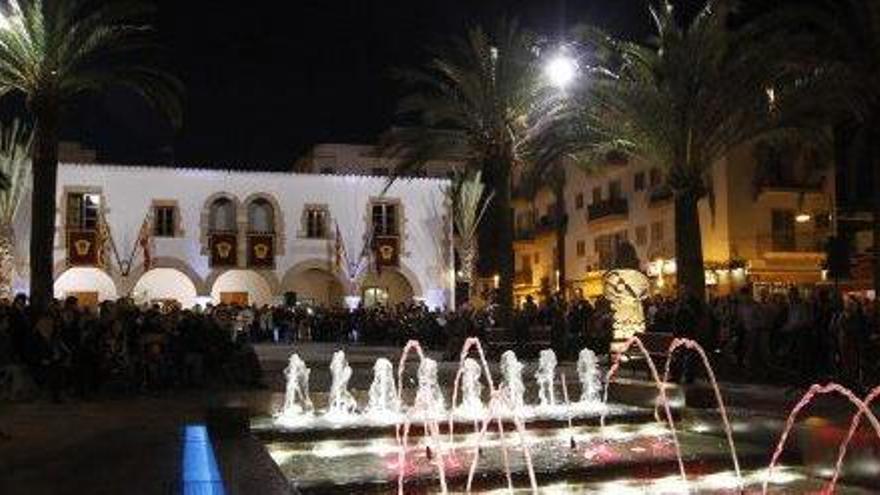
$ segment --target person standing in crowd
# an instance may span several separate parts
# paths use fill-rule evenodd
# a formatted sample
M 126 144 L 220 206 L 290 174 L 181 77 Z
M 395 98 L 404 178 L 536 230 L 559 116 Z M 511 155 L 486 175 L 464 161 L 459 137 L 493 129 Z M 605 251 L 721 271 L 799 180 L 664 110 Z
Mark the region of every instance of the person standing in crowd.
M 52 401 L 56 403 L 61 402 L 65 384 L 66 374 L 69 367 L 71 354 L 56 328 L 56 321 L 50 316 L 45 316 L 38 319 L 28 344 L 27 359 L 37 383 L 46 387 L 50 393 Z

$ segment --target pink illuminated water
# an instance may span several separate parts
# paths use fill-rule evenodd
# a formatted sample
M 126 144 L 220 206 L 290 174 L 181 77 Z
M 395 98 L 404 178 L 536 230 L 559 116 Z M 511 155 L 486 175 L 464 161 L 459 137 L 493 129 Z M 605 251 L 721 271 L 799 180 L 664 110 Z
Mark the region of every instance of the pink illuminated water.
M 413 408 L 416 413 L 423 412 L 422 420 L 425 436 L 425 441 L 433 444 L 437 456 L 436 460 L 432 460 L 438 469 L 442 494 L 447 493 L 444 465 L 444 459 L 437 420 L 433 417 L 431 405 L 418 404 L 418 396 Z M 411 424 L 411 410 L 404 416 L 403 435 L 400 434 L 400 418 L 395 424 L 395 431 L 397 442 L 399 447 L 398 456 L 399 473 L 398 478 L 398 493 L 402 495 L 406 468 L 406 453 L 408 445 L 408 436 Z M 425 359 L 425 355 L 419 342 L 415 340 L 410 340 L 403 349 L 399 363 L 398 374 L 398 401 L 402 405 L 403 374 L 405 367 L 406 360 L 411 350 L 416 350 L 421 364 Z M 430 456 L 431 452 L 429 444 L 427 452 Z
M 489 412 L 484 419 L 483 424 L 476 442 L 477 447 L 475 450 L 468 476 L 466 492 L 470 493 L 473 479 L 479 459 L 481 449 L 480 448 L 487 432 L 489 424 L 496 418 L 499 430 L 500 440 L 503 452 L 507 451 L 506 441 L 501 418 L 505 411 L 510 411 L 510 406 L 499 391 L 494 391 L 490 399 Z M 534 495 L 538 493 L 537 484 L 529 447 L 526 439 L 524 421 L 515 413 L 513 419 L 514 426 L 517 432 L 529 476 L 531 490 Z M 505 457 L 505 466 L 509 489 L 513 491 L 510 469 Z
M 447 415 L 449 430 L 448 443 L 443 443 L 438 417 L 433 413 L 428 400 L 417 399 L 401 420 L 396 423 L 395 429 L 398 445 L 398 492 L 403 495 L 407 470 L 406 455 L 409 445 L 409 436 L 413 421 L 422 423 L 427 461 L 435 466 L 439 475 L 441 492 L 447 493 L 446 463 L 460 465 L 461 459 L 456 457 L 454 443 L 455 413 L 466 359 L 470 362 L 471 376 L 477 376 L 476 366 L 468 355 L 476 348 L 481 369 L 489 389 L 489 402 L 474 419 L 475 442 L 466 485 L 470 493 L 490 424 L 496 424 L 508 488 L 513 490 L 508 441 L 503 420 L 511 418 L 516 432 L 513 444 L 522 450 L 532 492 L 537 494 L 538 488 L 521 410 L 508 401 L 504 386 L 496 387 L 480 341 L 475 338 L 468 338 L 463 345 L 453 386 L 451 406 L 442 413 Z M 671 370 L 672 360 L 679 349 L 694 351 L 699 355 L 710 382 L 722 421 L 740 492 L 745 491 L 732 429 L 722 394 L 705 350 L 694 340 L 675 338 L 668 349 L 664 372 L 661 377 L 653 360 L 641 340 L 635 335 L 614 356 L 604 384 L 603 405 L 607 406 L 610 383 L 619 369 L 624 355 L 634 346 L 645 359 L 658 392 L 654 415 L 657 422 L 662 422 L 660 408 L 662 404 L 685 491 L 689 490 L 687 477 L 675 423 L 667 391 Z M 848 389 L 838 384 L 832 383 L 825 385 L 813 385 L 790 412 L 767 469 L 761 492 L 766 494 L 775 467 L 784 450 L 787 439 L 801 411 L 818 396 L 828 394 L 839 394 L 856 406 L 857 412 L 852 418 L 846 438 L 840 445 L 833 475 L 822 493 L 834 493 L 848 447 L 860 425 L 865 416 L 880 439 L 880 422 L 868 406 L 880 396 L 880 387 L 873 389 L 863 401 Z M 402 404 L 404 368 L 411 352 L 416 352 L 422 364 L 427 359 L 419 342 L 411 339 L 403 348 L 398 369 L 397 395 Z M 573 432 L 573 415 L 565 373 L 560 373 L 561 385 L 566 408 L 567 424 L 572 448 L 576 448 Z M 598 461 L 612 461 L 617 451 L 601 443 L 584 451 L 584 457 Z M 604 427 L 608 408 L 603 406 L 600 416 L 600 425 Z M 436 373 L 432 383 L 436 384 Z M 465 394 L 475 396 L 476 392 Z
M 812 402 L 817 396 L 829 394 L 837 394 L 843 396 L 856 406 L 860 414 L 866 416 L 872 425 L 879 439 L 880 437 L 880 422 L 863 401 L 857 397 L 847 388 L 835 383 L 825 385 L 813 384 L 791 411 L 784 429 L 771 459 L 762 488 L 762 494 L 766 495 L 773 469 L 784 449 L 788 437 L 801 410 Z M 841 451 L 845 456 L 846 445 L 844 444 Z M 838 472 L 836 470 L 832 483 L 836 481 Z M 830 482 L 829 488 L 834 489 Z
M 571 408 L 571 404 L 569 400 L 569 396 L 567 387 L 565 374 L 561 372 L 561 384 L 563 393 L 563 397 L 566 405 L 567 419 L 568 426 L 570 439 L 570 445 L 572 449 L 576 449 L 576 445 L 573 434 L 573 428 Z
M 612 378 L 619 368 L 622 356 L 635 344 L 646 360 L 651 373 L 660 395 L 660 400 L 663 404 L 674 445 L 681 478 L 687 486 L 687 478 L 683 460 L 681 454 L 681 450 L 668 398 L 666 392 L 666 385 L 660 379 L 654 362 L 641 340 L 636 335 L 627 340 L 622 349 L 615 354 L 613 363 L 606 377 L 603 396 L 603 405 L 607 406 L 608 394 L 609 386 Z M 604 428 L 607 407 L 602 410 L 600 417 L 600 425 Z M 655 418 L 660 421 L 655 410 Z
M 716 401 L 723 423 L 734 467 L 740 490 L 742 491 L 744 487 L 731 426 L 729 420 L 726 408 L 712 368 L 707 356 L 702 346 L 693 340 L 677 338 L 673 341 L 668 349 L 663 379 L 663 383 L 669 383 L 670 368 L 675 351 L 681 348 L 692 350 L 696 352 L 700 356 L 714 392 Z M 657 410 L 655 405 L 655 417 L 657 414 Z
M 844 441 L 840 446 L 837 460 L 832 478 L 830 482 L 823 492 L 826 493 L 833 493 L 841 471 L 843 461 L 850 443 L 856 431 L 858 430 L 863 414 L 862 410 L 859 410 L 852 420 L 850 428 Z M 880 385 L 869 393 L 864 400 L 865 407 L 870 407 L 880 394 Z
M 452 402 L 449 414 L 448 422 L 450 445 L 454 436 L 454 412 L 458 394 L 458 390 L 465 362 L 472 348 L 477 349 L 480 360 L 489 388 L 490 399 L 489 414 L 485 414 L 483 428 L 478 428 L 478 420 L 475 420 L 475 428 L 479 433 L 475 447 L 474 457 L 468 483 L 468 491 L 470 491 L 471 481 L 479 457 L 482 441 L 489 423 L 494 419 L 496 423 L 500 440 L 505 474 L 509 489 L 513 491 L 513 484 L 505 432 L 503 422 L 503 410 L 493 411 L 493 407 L 497 407 L 500 395 L 494 384 L 488 362 L 479 339 L 474 336 L 465 340 L 460 353 L 459 366 L 454 380 Z M 537 493 L 537 484 L 528 447 L 523 439 L 522 444 L 533 492 Z M 525 427 L 521 422 L 517 426 L 517 412 L 511 407 L 506 407 L 506 411 L 513 412 L 514 422 L 518 430 Z

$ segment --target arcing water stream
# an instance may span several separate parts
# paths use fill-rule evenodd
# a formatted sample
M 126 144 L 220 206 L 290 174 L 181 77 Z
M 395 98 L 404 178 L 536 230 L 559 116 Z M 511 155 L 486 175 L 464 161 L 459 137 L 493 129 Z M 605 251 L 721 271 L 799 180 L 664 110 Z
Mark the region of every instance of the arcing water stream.
M 712 368 L 704 351 L 695 341 L 676 338 L 670 346 L 662 380 L 651 356 L 639 338 L 632 336 L 615 356 L 606 376 L 601 402 L 599 398 L 599 372 L 595 356 L 589 349 L 580 352 L 577 368 L 581 389 L 580 401 L 572 404 L 564 373 L 560 377 L 564 404 L 556 404 L 554 386 L 556 371 L 556 357 L 551 350 L 542 351 L 534 378 L 539 392 L 539 403 L 531 407 L 524 402 L 523 366 L 512 351 L 503 352 L 499 364 L 501 379 L 497 389 L 479 339 L 466 339 L 462 349 L 452 391 L 452 401 L 447 408 L 438 381 L 438 363 L 426 356 L 417 340 L 404 345 L 398 366 L 396 384 L 391 362 L 382 357 L 374 364 L 368 404 L 361 412 L 347 386 L 353 372 L 341 350 L 334 354 L 330 367 L 332 378 L 327 408 L 320 416 L 316 414 L 309 395 L 309 367 L 295 354 L 291 355 L 285 374 L 287 383 L 283 409 L 276 417 L 276 423 L 283 426 L 302 425 L 309 428 L 315 418 L 334 424 L 394 425 L 397 450 L 398 493 L 404 493 L 407 471 L 408 438 L 412 422 L 420 422 L 424 431 L 425 457 L 437 470 L 441 492 L 447 493 L 446 466 L 460 464 L 455 452 L 454 433 L 456 419 L 473 422 L 476 440 L 467 450 L 472 454 L 466 488 L 470 492 L 490 425 L 495 424 L 508 488 L 514 490 L 504 422 L 511 422 L 516 432 L 516 443 L 522 452 L 532 492 L 537 494 L 538 486 L 525 427 L 526 419 L 549 417 L 567 420 L 569 441 L 573 450 L 578 448 L 573 433 L 572 417 L 574 409 L 584 407 L 599 411 L 601 427 L 605 426 L 609 385 L 620 366 L 623 357 L 633 346 L 644 358 L 658 391 L 654 417 L 661 423 L 659 408 L 663 407 L 667 426 L 673 442 L 683 491 L 690 491 L 675 423 L 666 389 L 676 351 L 696 352 L 702 360 L 721 416 L 739 490 L 744 491 L 744 484 L 728 414 Z M 880 440 L 880 422 L 869 406 L 880 394 L 880 387 L 874 388 L 863 401 L 841 385 L 832 383 L 825 385 L 813 385 L 790 412 L 764 477 L 762 490 L 766 493 L 774 470 L 800 412 L 819 396 L 833 394 L 841 396 L 857 407 L 857 412 L 852 419 L 845 440 L 841 443 L 832 476 L 822 493 L 834 492 L 849 445 L 863 418 L 867 419 Z M 415 398 L 409 406 L 403 400 L 405 362 L 412 351 L 418 355 L 418 376 Z M 448 422 L 448 439 L 440 433 L 440 423 L 443 419 Z M 488 392 L 488 403 L 483 402 L 483 378 Z M 477 351 L 476 358 L 470 356 L 472 349 Z M 459 403 L 459 385 L 463 394 Z

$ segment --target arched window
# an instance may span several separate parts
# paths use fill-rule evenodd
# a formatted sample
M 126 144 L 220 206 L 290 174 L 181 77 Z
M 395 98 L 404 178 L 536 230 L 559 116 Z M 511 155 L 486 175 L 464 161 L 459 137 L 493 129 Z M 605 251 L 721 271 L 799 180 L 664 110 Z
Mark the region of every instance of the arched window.
M 237 230 L 236 225 L 236 210 L 235 205 L 231 199 L 223 197 L 215 200 L 212 204 L 210 210 L 210 217 L 209 222 L 210 230 L 216 232 L 227 232 Z
M 248 206 L 248 223 L 250 232 L 269 233 L 274 233 L 274 211 L 270 202 L 263 198 L 257 198 L 250 202 Z

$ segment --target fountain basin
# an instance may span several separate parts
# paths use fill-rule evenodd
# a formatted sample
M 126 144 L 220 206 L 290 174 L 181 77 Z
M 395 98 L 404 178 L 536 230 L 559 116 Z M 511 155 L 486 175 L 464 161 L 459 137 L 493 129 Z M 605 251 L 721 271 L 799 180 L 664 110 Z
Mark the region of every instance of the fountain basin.
M 531 429 L 526 434 L 536 474 L 543 488 L 555 483 L 572 484 L 616 480 L 677 479 L 677 462 L 671 438 L 663 427 L 657 424 L 607 426 L 603 428 L 591 427 Z M 335 491 L 354 493 L 388 493 L 396 490 L 399 471 L 397 443 L 393 436 L 349 440 L 268 441 L 266 448 L 285 474 L 302 493 L 328 493 Z M 730 456 L 716 437 L 682 432 L 679 436 L 688 472 L 711 473 L 729 470 Z M 448 437 L 444 438 L 444 465 L 447 482 L 452 492 L 464 489 L 474 450 L 475 435 L 469 432 L 455 435 L 453 444 L 448 444 Z M 437 490 L 436 462 L 427 457 L 424 439 L 414 440 L 407 453 L 405 468 L 405 491 L 410 494 Z M 506 487 L 500 443 L 495 434 L 482 446 L 473 489 L 480 491 Z M 509 435 L 507 440 L 512 478 L 518 486 L 528 486 L 526 469 L 516 435 Z M 766 462 L 766 450 L 743 446 L 740 456 L 741 465 L 755 469 Z M 577 444 L 575 450 L 569 447 L 572 436 Z

